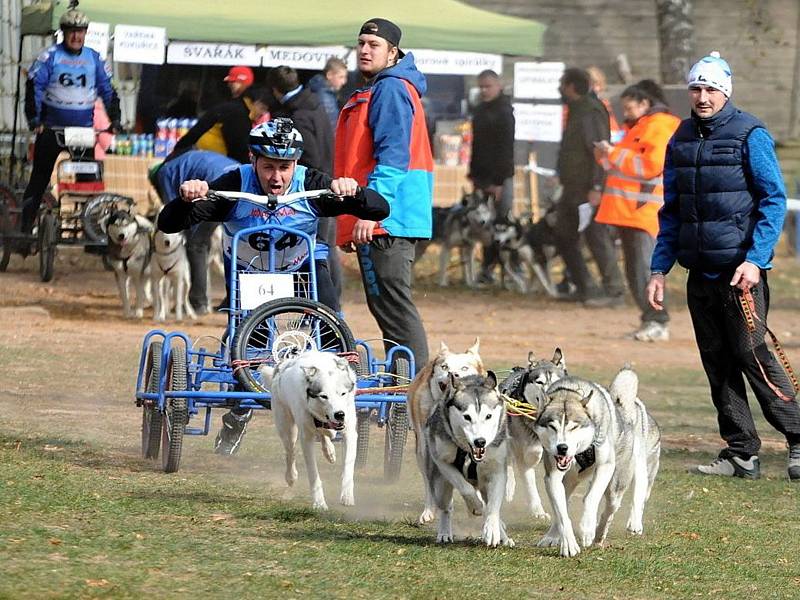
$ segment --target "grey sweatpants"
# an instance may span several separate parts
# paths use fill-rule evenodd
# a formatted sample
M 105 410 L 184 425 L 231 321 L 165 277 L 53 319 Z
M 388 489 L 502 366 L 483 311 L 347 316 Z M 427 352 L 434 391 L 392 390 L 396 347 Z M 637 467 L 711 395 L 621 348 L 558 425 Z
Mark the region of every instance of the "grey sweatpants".
M 358 259 L 368 307 L 382 332 L 386 352 L 396 343 L 407 346 L 413 353 L 417 371 L 428 362 L 427 339 L 420 316 L 413 301 L 411 292 L 412 270 L 415 253 L 415 240 L 388 236 L 376 237 L 371 243 L 358 245 Z

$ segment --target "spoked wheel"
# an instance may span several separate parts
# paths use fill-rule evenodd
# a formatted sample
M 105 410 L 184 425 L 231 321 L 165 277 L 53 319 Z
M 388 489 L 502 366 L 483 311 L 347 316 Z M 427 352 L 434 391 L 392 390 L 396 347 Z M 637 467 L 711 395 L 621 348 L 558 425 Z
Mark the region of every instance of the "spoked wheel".
M 385 430 L 384 465 L 384 477 L 387 482 L 394 482 L 399 478 L 409 427 L 407 408 L 406 402 L 395 402 L 390 405 L 389 414 Z M 407 359 L 397 358 L 395 364 L 395 368 L 398 382 L 407 383 L 410 378 L 410 365 Z
M 58 227 L 59 227 L 56 215 L 49 211 L 41 214 L 39 222 L 38 233 L 39 267 L 40 279 L 44 282 L 48 282 L 52 280 L 54 273 L 54 262 L 59 234 Z
M 357 443 L 355 465 L 356 468 L 362 468 L 367 465 L 369 448 L 370 426 L 370 416 L 371 410 L 359 410 L 357 413 Z M 358 346 L 357 349 L 359 360 L 357 370 L 357 374 L 359 378 L 364 378 L 370 376 L 370 366 L 367 352 L 362 346 Z
M 95 242 L 106 243 L 107 237 L 102 225 L 103 219 L 119 207 L 133 205 L 133 200 L 128 197 L 110 193 L 105 193 L 92 197 L 85 205 L 81 217 L 83 231 L 88 240 Z
M 162 468 L 167 473 L 177 472 L 179 468 L 185 427 L 188 421 L 188 406 L 187 399 L 171 397 L 166 399 L 165 411 L 162 419 L 161 440 Z M 167 391 L 185 391 L 187 387 L 187 370 L 186 351 L 181 347 L 176 347 L 171 350 L 167 368 Z
M 300 298 L 270 300 L 256 309 L 240 324 L 233 342 L 232 353 L 232 362 L 237 379 L 248 392 L 266 393 L 258 367 L 262 364 L 274 364 L 288 357 L 311 350 L 329 351 L 337 353 L 353 352 L 354 340 L 349 328 L 330 308 L 316 301 Z
M 2 253 L 0 256 L 0 272 L 6 271 L 14 246 L 11 235 L 18 230 L 19 214 L 16 196 L 11 188 L 3 184 L 0 184 L 0 234 L 3 238 Z
M 158 459 L 162 432 L 162 414 L 159 409 L 157 400 L 145 400 L 143 404 L 142 423 L 142 456 L 147 459 Z M 162 341 L 154 341 L 149 345 L 145 368 L 145 392 L 152 393 L 158 392 L 161 368 Z

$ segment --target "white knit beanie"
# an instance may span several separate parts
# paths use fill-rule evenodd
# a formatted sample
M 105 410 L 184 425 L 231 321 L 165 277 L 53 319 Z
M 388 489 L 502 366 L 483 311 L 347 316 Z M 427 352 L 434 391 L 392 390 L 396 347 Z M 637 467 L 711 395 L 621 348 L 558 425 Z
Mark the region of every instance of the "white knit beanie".
M 691 69 L 687 78 L 687 85 L 690 87 L 696 85 L 704 85 L 718 90 L 724 93 L 726 97 L 730 97 L 732 93 L 732 75 L 730 67 L 726 61 L 722 59 L 719 52 L 713 51 L 707 56 L 698 61 Z

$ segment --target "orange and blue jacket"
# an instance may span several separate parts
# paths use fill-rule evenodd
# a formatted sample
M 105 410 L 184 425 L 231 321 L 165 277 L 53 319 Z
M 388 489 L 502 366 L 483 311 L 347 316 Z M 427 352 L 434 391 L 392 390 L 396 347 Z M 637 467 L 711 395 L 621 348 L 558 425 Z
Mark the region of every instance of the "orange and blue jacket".
M 379 73 L 371 84 L 354 92 L 340 113 L 335 136 L 334 177 L 351 177 L 361 185 L 377 191 L 388 201 L 391 209 L 389 217 L 380 222 L 373 235 L 430 239 L 432 226 L 433 162 L 421 98 L 427 88 L 424 76 L 415 66 L 413 54 L 409 53 L 394 66 Z M 352 233 L 356 218 L 348 215 L 337 217 L 337 245 L 343 245 L 352 241 Z
M 680 123 L 680 119 L 669 113 L 665 107 L 657 106 L 643 116 L 629 129 L 624 137 L 600 162 L 607 172 L 607 177 L 599 208 L 595 220 L 601 223 L 644 230 L 654 237 L 658 235 L 658 211 L 663 204 L 664 191 L 663 174 L 667 144 Z

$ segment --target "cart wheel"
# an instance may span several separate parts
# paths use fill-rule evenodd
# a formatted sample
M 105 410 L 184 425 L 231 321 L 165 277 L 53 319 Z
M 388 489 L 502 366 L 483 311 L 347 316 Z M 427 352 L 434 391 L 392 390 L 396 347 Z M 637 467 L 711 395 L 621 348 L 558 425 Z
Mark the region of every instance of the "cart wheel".
M 232 361 L 255 361 L 259 364 L 273 364 L 278 360 L 313 349 L 341 353 L 354 351 L 354 340 L 349 328 L 330 308 L 318 302 L 302 298 L 275 299 L 258 307 L 241 323 L 234 338 L 232 349 Z M 246 365 L 234 370 L 235 376 L 247 391 L 258 393 L 267 392 L 255 365 Z
M 408 421 L 407 406 L 405 402 L 395 402 L 391 404 L 385 430 L 384 465 L 384 477 L 387 482 L 394 482 L 399 478 L 409 427 Z M 410 366 L 407 359 L 399 358 L 396 361 L 396 371 L 399 381 L 408 382 L 410 375 Z
M 14 233 L 17 228 L 18 217 L 16 196 L 11 188 L 3 184 L 0 184 L 0 233 L 3 237 L 2 254 L 0 257 L 0 272 L 5 272 L 9 263 L 13 248 L 13 243 L 8 234 Z
M 357 413 L 357 441 L 355 465 L 356 468 L 362 468 L 366 467 L 368 460 L 370 429 L 370 420 L 371 410 L 359 410 Z
M 48 211 L 43 213 L 40 218 L 38 232 L 39 261 L 40 265 L 40 279 L 44 282 L 48 282 L 52 280 L 54 273 L 54 262 L 57 245 L 57 241 L 59 236 L 57 219 L 53 213 Z
M 143 405 L 142 422 L 142 456 L 147 459 L 157 459 L 159 455 L 163 415 L 159 410 L 157 401 L 146 400 Z M 148 348 L 147 361 L 145 367 L 145 392 L 152 393 L 158 392 L 161 368 L 162 341 L 153 341 Z
M 133 205 L 133 200 L 128 197 L 110 193 L 104 193 L 93 197 L 84 206 L 81 217 L 83 231 L 87 239 L 94 242 L 103 243 L 107 242 L 107 236 L 101 225 L 101 221 L 103 217 L 112 212 L 118 207 L 124 204 L 129 206 Z
M 162 466 L 165 472 L 170 473 L 177 472 L 179 468 L 185 427 L 188 420 L 188 407 L 186 398 L 167 398 L 162 421 L 161 449 L 162 457 Z M 176 347 L 171 350 L 168 364 L 167 384 L 167 391 L 183 391 L 187 389 L 187 372 L 186 351 L 181 347 Z

